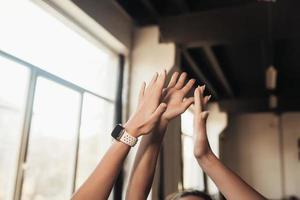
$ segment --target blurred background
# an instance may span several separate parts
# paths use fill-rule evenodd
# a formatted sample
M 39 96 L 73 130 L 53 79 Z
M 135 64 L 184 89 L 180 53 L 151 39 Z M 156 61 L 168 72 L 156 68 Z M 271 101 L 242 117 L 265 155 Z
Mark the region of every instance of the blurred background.
M 214 96 L 209 106 L 208 134 L 211 146 L 220 159 L 256 189 L 270 199 L 300 199 L 300 95 L 299 91 L 300 67 L 298 60 L 300 53 L 300 0 L 109 0 L 0 0 L 0 200 L 67 200 L 93 170 L 112 142 L 110 133 L 115 124 L 125 122 L 136 107 L 138 93 L 142 81 L 150 79 L 153 73 L 167 68 L 169 78 L 173 71 L 186 71 L 189 77 L 197 79 L 197 84 L 206 84 L 207 94 Z M 192 107 L 169 125 L 157 167 L 157 172 L 149 199 L 161 200 L 173 192 L 191 188 L 205 191 L 218 199 L 222 198 L 213 182 L 202 172 L 193 157 L 192 125 L 193 113 Z M 109 200 L 123 200 L 128 179 L 137 146 L 130 153 Z

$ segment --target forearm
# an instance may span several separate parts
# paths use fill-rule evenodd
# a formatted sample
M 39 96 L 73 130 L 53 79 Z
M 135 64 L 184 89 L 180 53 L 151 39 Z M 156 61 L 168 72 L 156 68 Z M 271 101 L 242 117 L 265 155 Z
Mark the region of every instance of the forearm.
M 241 199 L 246 200 L 265 200 L 265 198 L 251 187 L 245 182 L 237 175 L 223 164 L 213 153 L 209 153 L 208 155 L 204 156 L 200 159 L 197 159 L 198 163 L 206 174 L 212 179 L 226 199 L 231 200 L 237 200 Z
M 127 145 L 120 142 L 114 142 L 110 148 L 100 162 L 94 171 L 87 180 L 74 195 L 72 199 L 75 200 L 83 200 L 87 199 L 92 200 L 103 200 L 108 198 L 111 191 L 119 173 L 122 168 L 124 161 L 130 150 L 130 146 Z
M 156 128 L 152 134 L 143 137 L 137 153 L 128 188 L 127 192 L 126 199 L 133 200 L 139 200 L 146 199 L 150 191 L 152 184 L 159 153 L 163 139 L 163 136 L 167 126 L 166 123 Z

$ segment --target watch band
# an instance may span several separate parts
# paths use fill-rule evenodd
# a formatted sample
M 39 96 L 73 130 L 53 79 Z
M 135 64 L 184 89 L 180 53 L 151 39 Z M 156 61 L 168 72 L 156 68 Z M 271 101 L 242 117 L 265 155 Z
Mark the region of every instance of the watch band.
M 132 147 L 135 146 L 138 140 L 139 139 L 132 136 L 129 134 L 124 130 L 121 137 L 120 136 L 119 141 L 121 141 L 121 142 L 126 144 Z

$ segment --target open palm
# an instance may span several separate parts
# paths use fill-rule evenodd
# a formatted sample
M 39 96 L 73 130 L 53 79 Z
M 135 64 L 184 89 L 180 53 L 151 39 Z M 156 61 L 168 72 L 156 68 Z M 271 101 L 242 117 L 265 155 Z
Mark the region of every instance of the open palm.
M 169 121 L 183 113 L 194 101 L 194 97 L 186 98 L 185 98 L 188 93 L 192 88 L 195 82 L 194 78 L 190 80 L 185 84 L 185 82 L 187 75 L 186 73 L 182 73 L 179 77 L 179 72 L 175 72 L 172 76 L 168 86 L 166 87 L 164 91 L 163 99 L 162 101 L 167 104 L 167 107 L 161 118 L 163 119 L 161 120 Z

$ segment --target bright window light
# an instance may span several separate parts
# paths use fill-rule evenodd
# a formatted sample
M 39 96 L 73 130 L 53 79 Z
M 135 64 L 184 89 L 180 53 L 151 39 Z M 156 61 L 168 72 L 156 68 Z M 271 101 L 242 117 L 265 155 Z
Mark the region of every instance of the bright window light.
M 116 55 L 104 47 L 97 46 L 84 38 L 73 30 L 31 1 L 20 0 L 0 1 L 0 22 L 1 26 L 0 39 L 0 46 L 1 50 L 11 54 L 43 69 L 105 97 L 114 99 L 115 95 L 114 90 L 117 77 L 118 60 Z
M 21 133 L 23 127 L 24 115 L 28 85 L 30 77 L 29 70 L 22 66 L 8 60 L 4 58 L 0 57 L 0 200 L 4 200 L 13 199 L 14 185 L 18 162 L 18 157 Z
M 94 169 L 111 144 L 112 139 L 109 133 L 112 130 L 114 122 L 114 105 L 96 97 L 90 94 L 84 94 L 83 103 L 83 108 L 81 121 L 80 136 L 80 147 L 79 152 L 77 172 L 76 181 L 76 188 L 79 188 L 83 182 L 87 179 Z
M 72 179 L 74 171 L 74 162 L 75 157 L 77 129 L 79 120 L 80 94 L 59 84 L 43 78 L 38 78 L 37 83 L 29 141 L 26 163 L 24 166 L 24 177 L 21 200 L 41 199 L 46 200 L 50 199 L 57 200 L 70 198 L 72 191 Z
M 72 22 L 62 16 L 56 18 L 59 14 L 55 11 L 50 13 L 34 2 L 45 2 L 37 0 L 0 0 L 0 95 L 0 200 L 19 198 L 23 200 L 35 199 L 52 200 L 70 199 L 74 188 L 78 188 L 86 179 L 95 167 L 111 143 L 111 138 L 108 132 L 113 129 L 115 110 L 115 96 L 117 91 L 119 60 L 119 56 L 102 44 L 89 41 L 81 34 L 83 30 L 79 27 L 74 27 L 79 33 L 69 27 Z M 28 143 L 23 137 L 28 132 Z M 66 81 L 74 83 L 72 88 Z M 59 77 L 60 79 L 55 78 L 52 74 Z M 14 192 L 20 190 L 20 194 Z M 23 60 L 30 64 L 25 64 Z
M 182 147 L 183 169 L 183 188 L 186 189 L 191 189 L 204 190 L 204 178 L 202 169 L 199 166 L 194 156 L 193 151 L 194 144 L 193 135 L 193 119 L 194 115 L 192 111 L 191 110 L 187 110 L 186 112 L 181 115 L 181 119 L 182 141 Z

